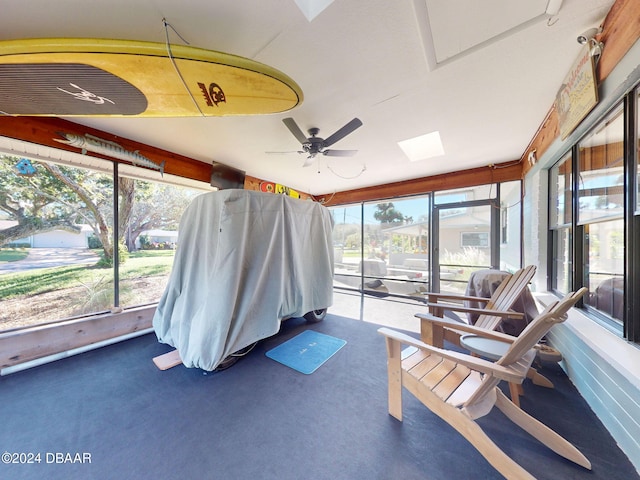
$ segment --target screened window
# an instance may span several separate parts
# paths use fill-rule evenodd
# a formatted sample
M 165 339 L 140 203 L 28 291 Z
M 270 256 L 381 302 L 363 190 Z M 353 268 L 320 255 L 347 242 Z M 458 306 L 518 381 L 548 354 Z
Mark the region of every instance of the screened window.
M 521 268 L 521 204 L 522 190 L 520 181 L 502 183 L 440 192 L 418 196 L 330 208 L 334 221 L 333 235 L 335 259 L 334 287 L 356 289 L 377 297 L 395 296 L 423 299 L 425 293 L 436 290 L 435 283 L 439 278 L 438 288 L 451 288 L 454 284 L 464 292 L 470 273 L 480 268 L 489 268 L 493 263 L 509 271 Z M 502 198 L 505 223 L 500 224 L 499 203 L 486 200 Z M 434 216 L 439 215 L 439 237 L 434 240 Z M 499 246 L 500 258 L 493 259 L 492 251 L 497 251 Z M 431 257 L 433 251 L 438 251 L 438 261 Z M 432 204 L 435 196 L 439 205 Z
M 552 288 L 562 294 L 586 286 L 589 290 L 583 301 L 588 310 L 594 313 L 594 317 L 622 332 L 625 318 L 625 272 L 626 268 L 625 215 L 626 190 L 625 185 L 625 104 L 621 103 L 594 126 L 550 172 L 550 191 L 551 281 Z
M 356 288 L 377 296 L 418 296 L 429 290 L 429 197 L 413 197 L 390 202 L 367 203 L 355 206 L 337 207 L 331 209 L 334 220 L 334 237 L 335 269 L 334 284 L 339 287 Z
M 500 183 L 500 211 L 501 215 L 500 224 L 500 236 L 501 240 L 500 249 L 500 269 L 506 271 L 513 272 L 520 268 L 522 263 L 521 233 L 522 227 L 522 186 L 520 181 Z
M 624 307 L 624 223 L 623 219 L 589 224 L 586 230 L 585 240 L 586 258 L 586 285 L 591 293 L 585 303 L 616 320 L 622 322 Z
M 25 327 L 108 311 L 115 307 L 130 307 L 157 302 L 162 294 L 170 272 L 177 243 L 178 223 L 184 208 L 201 190 L 141 180 L 120 176 L 117 180 L 119 226 L 114 225 L 115 188 L 112 162 L 86 157 L 90 167 L 83 168 L 0 154 L 0 331 Z M 115 277 L 114 258 L 119 255 L 118 278 Z
M 54 320 L 105 311 L 114 305 L 114 280 L 110 260 L 113 254 L 113 174 L 106 173 L 111 169 L 109 162 L 97 162 L 105 168 L 95 171 L 10 156 L 1 156 L 0 161 L 0 216 L 0 330 L 7 330 L 49 322 Z
M 602 120 L 578 145 L 578 225 L 583 227 L 584 232 L 582 246 L 584 261 L 584 285 L 588 287 L 590 294 L 585 303 L 611 318 L 622 322 L 624 307 L 624 194 L 624 125 L 623 108 L 622 104 Z
M 573 233 L 572 220 L 573 181 L 572 170 L 572 155 L 568 154 L 550 170 L 550 219 L 552 254 L 551 276 L 552 284 L 552 289 L 564 294 L 568 293 L 572 288 L 573 255 L 572 242 Z
M 624 130 L 622 106 L 606 119 L 588 136 L 578 144 L 579 172 L 578 170 L 579 186 L 578 204 L 579 208 L 579 223 L 583 224 L 595 220 L 614 217 L 621 217 L 623 213 L 624 197 Z

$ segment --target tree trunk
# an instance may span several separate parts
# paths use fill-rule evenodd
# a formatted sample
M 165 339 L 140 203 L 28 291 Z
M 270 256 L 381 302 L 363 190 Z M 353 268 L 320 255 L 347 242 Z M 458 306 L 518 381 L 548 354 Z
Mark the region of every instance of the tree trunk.
M 128 251 L 134 250 L 135 246 L 130 241 L 130 236 L 128 233 L 130 220 L 134 203 L 135 191 L 135 180 L 129 178 L 119 177 L 118 181 L 119 199 L 119 205 L 118 216 L 119 220 L 118 229 L 119 234 L 118 237 L 120 242 L 124 242 L 127 247 Z
M 105 258 L 108 261 L 113 259 L 113 244 L 107 221 L 92 198 L 91 192 L 88 191 L 80 185 L 68 177 L 61 171 L 57 165 L 43 162 L 41 165 L 59 180 L 67 186 L 80 197 L 92 215 L 96 223 L 92 227 L 95 233 L 99 238 L 102 244 Z

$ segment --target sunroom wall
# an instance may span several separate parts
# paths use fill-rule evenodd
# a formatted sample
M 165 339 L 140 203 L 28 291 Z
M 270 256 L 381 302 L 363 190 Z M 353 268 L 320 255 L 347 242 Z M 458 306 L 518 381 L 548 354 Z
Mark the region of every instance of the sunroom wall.
M 585 316 L 579 310 L 571 314 L 566 322 L 555 327 L 549 336 L 549 343 L 563 353 L 564 359 L 561 364 L 572 381 L 636 468 L 640 471 L 640 364 L 640 347 L 629 342 Z M 534 280 L 534 288 L 540 301 L 546 303 L 556 298 L 547 291 L 547 278 L 551 273 L 548 269 L 548 170 L 587 130 L 640 81 L 640 42 L 636 42 L 624 58 L 601 85 L 599 89 L 600 99 L 599 104 L 565 141 L 556 140 L 528 173 L 525 178 L 524 218 L 528 219 L 524 224 L 524 264 L 538 264 L 537 275 Z

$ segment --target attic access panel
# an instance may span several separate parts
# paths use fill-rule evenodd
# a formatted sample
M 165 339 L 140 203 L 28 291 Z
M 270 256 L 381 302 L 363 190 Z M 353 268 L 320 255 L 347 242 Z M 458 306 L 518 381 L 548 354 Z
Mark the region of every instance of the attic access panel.
M 548 0 L 484 0 L 480 2 L 476 0 L 416 0 L 416 10 L 426 52 L 431 67 L 453 60 L 457 57 L 467 54 L 514 33 L 532 23 L 549 16 L 546 12 Z

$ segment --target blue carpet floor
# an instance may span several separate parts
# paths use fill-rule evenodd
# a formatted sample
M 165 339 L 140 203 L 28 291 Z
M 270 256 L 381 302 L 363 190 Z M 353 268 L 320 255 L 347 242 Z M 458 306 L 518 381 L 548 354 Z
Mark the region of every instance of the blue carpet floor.
M 399 422 L 387 414 L 386 356 L 384 339 L 376 333 L 377 325 L 329 314 L 324 321 L 309 326 L 301 318 L 285 321 L 279 334 L 259 343 L 254 350 L 228 370 L 212 373 L 180 366 L 160 372 L 151 359 L 171 349 L 148 335 L 0 378 L 0 453 L 41 453 L 41 464 L 0 464 L 0 478 L 12 480 L 89 480 L 93 479 L 180 480 L 202 479 L 225 480 L 376 480 L 403 480 L 498 479 L 502 478 L 466 440 L 407 393 L 404 397 L 404 422 Z M 521 406 L 573 442 L 593 462 L 591 473 L 551 452 L 496 411 L 479 421 L 494 441 L 538 479 L 636 480 L 640 477 L 561 370 L 554 366 L 543 371 L 557 386 L 551 390 L 525 383 Z M 309 329 L 344 340 L 348 343 L 311 375 L 303 375 L 264 356 L 267 351 Z M 90 453 L 91 463 L 45 463 L 45 454 Z

